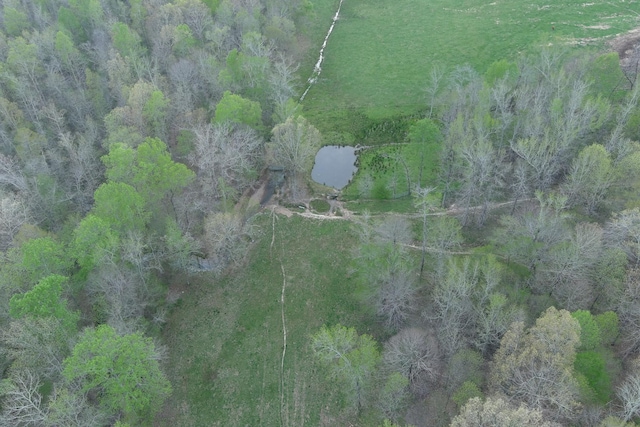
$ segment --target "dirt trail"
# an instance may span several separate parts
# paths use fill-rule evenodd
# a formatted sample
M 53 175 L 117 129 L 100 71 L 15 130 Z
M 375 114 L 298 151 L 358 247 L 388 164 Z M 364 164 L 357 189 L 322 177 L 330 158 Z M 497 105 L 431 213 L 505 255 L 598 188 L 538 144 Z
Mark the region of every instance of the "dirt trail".
M 320 214 L 311 212 L 305 205 L 305 211 L 301 212 L 292 211 L 291 209 L 278 205 L 270 205 L 266 207 L 274 212 L 289 217 L 296 215 L 307 218 L 325 220 L 353 220 L 360 216 L 353 212 L 348 210 L 342 201 L 335 200 L 330 202 L 332 203 L 332 210 L 327 214 Z M 429 216 L 444 216 L 449 215 L 453 216 L 484 209 L 491 211 L 514 204 L 514 201 L 507 201 L 498 203 L 491 203 L 486 206 L 475 206 L 467 208 L 452 207 L 448 209 L 427 214 Z M 411 213 L 407 214 L 399 213 L 383 213 L 371 215 L 371 217 L 380 217 L 388 215 L 392 215 L 401 216 L 407 218 L 420 218 L 422 215 L 418 213 Z M 533 198 L 517 200 L 518 204 L 530 202 L 537 200 Z M 333 212 L 340 211 L 341 215 L 337 215 Z
M 319 57 L 314 67 L 312 74 L 307 81 L 308 85 L 306 89 L 300 98 L 299 102 L 302 102 L 305 98 L 312 85 L 317 82 L 322 70 L 321 66 L 324 60 L 324 51 L 327 45 L 330 36 L 334 28 L 336 23 L 339 18 L 340 11 L 342 6 L 343 0 L 340 0 L 338 8 L 333 18 L 332 23 L 326 35 L 323 43 L 319 53 Z

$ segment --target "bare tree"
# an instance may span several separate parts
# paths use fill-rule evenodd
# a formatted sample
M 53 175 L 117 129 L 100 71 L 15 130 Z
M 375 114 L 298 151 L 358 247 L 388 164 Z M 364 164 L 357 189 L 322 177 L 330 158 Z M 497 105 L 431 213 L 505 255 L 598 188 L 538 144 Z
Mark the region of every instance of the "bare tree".
M 31 215 L 25 202 L 19 194 L 11 193 L 8 192 L 4 194 L 0 193 L 0 251 L 6 251 L 11 245 L 14 237 L 23 225 L 32 221 Z
M 624 421 L 629 421 L 640 416 L 640 360 L 637 359 L 633 361 L 631 371 L 616 391 L 616 393 L 621 403 L 620 414 Z
M 191 160 L 197 166 L 198 182 L 206 196 L 232 200 L 246 188 L 258 174 L 261 152 L 263 141 L 256 131 L 245 126 L 223 123 L 225 124 L 206 125 L 195 127 L 193 131 L 195 135 L 195 145 Z
M 605 241 L 608 246 L 620 248 L 625 251 L 631 264 L 635 266 L 640 266 L 640 208 L 636 208 L 627 210 L 614 214 L 612 219 L 605 225 Z
M 299 116 L 295 118 L 290 117 L 287 121 L 274 127 L 272 141 L 268 144 L 274 163 L 279 166 L 282 166 L 289 176 L 293 192 L 294 200 L 298 196 L 298 181 L 302 173 L 309 168 L 313 157 L 320 145 L 321 141 L 321 137 L 320 132 L 303 117 Z
M 550 248 L 549 252 L 535 268 L 535 287 L 539 290 L 548 290 L 566 307 L 571 310 L 589 308 L 595 298 L 593 280 L 594 270 L 603 252 L 603 231 L 599 225 L 590 223 L 581 223 L 576 226 L 574 231 L 567 241 L 560 242 Z
M 42 403 L 42 396 L 40 391 L 41 383 L 38 377 L 29 371 L 25 370 L 14 374 L 0 391 L 0 397 L 2 400 L 2 412 L 0 415 L 0 426 L 13 427 L 39 427 L 44 426 L 47 418 L 46 411 Z
M 74 389 L 74 385 L 72 384 L 68 387 L 55 386 L 53 393 L 49 398 L 47 408 L 47 427 L 75 426 L 92 427 L 101 427 L 108 423 L 108 415 L 97 408 L 91 405 L 85 393 L 80 390 Z
M 532 409 L 523 404 L 517 407 L 500 398 L 489 398 L 484 402 L 479 398 L 476 397 L 469 400 L 461 410 L 460 414 L 453 419 L 450 427 L 481 427 L 485 426 L 498 427 L 510 427 L 514 426 L 525 427 L 560 427 L 561 425 L 554 422 L 546 421 L 542 412 L 536 409 Z
M 624 286 L 624 291 L 618 302 L 617 311 L 620 317 L 621 327 L 623 332 L 621 336 L 626 349 L 626 354 L 631 354 L 637 351 L 640 346 L 640 269 L 636 268 L 632 268 L 628 270 Z
M 430 118 L 432 117 L 434 108 L 437 106 L 438 98 L 439 94 L 441 93 L 444 86 L 445 76 L 445 71 L 444 67 L 440 64 L 435 64 L 431 69 L 429 75 L 429 79 L 425 89 L 425 92 L 428 99 L 429 108 L 430 106 L 428 117 Z
M 435 337 L 430 336 L 428 332 L 424 330 L 416 328 L 407 328 L 402 330 L 391 338 L 385 345 L 383 353 L 383 362 L 386 368 L 399 373 L 406 377 L 413 388 L 418 390 L 423 387 L 425 381 L 433 381 L 438 377 L 439 357 L 439 350 Z
M 411 223 L 404 217 L 395 215 L 391 215 L 384 218 L 377 226 L 375 231 L 378 237 L 383 241 L 389 242 L 394 246 L 402 246 L 411 242 L 413 237 L 413 232 L 411 229 Z
M 415 296 L 416 292 L 416 287 L 414 275 L 411 270 L 404 269 L 400 264 L 397 267 L 386 272 L 383 277 L 379 278 L 379 283 L 375 298 L 376 313 L 383 318 L 386 326 L 392 330 L 396 330 L 406 323 L 409 317 L 414 310 L 416 306 Z
M 204 244 L 215 271 L 220 271 L 231 264 L 238 263 L 242 260 L 244 256 L 253 231 L 250 224 L 245 223 L 242 217 L 237 212 L 219 212 L 209 214 L 205 221 L 205 229 Z
M 12 360 L 12 369 L 22 370 L 39 373 L 48 379 L 56 379 L 61 372 L 63 359 L 67 356 L 71 348 L 70 337 L 61 332 L 62 328 L 60 320 L 55 318 L 34 318 L 27 317 L 13 321 L 0 332 L 0 340 L 5 347 L 8 355 Z

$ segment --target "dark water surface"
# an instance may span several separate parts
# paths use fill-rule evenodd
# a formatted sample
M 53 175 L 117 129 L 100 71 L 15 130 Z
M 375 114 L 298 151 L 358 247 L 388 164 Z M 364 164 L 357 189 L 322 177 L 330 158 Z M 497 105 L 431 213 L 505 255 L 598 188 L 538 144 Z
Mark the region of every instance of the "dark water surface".
M 316 155 L 315 162 L 311 175 L 312 179 L 316 182 L 339 189 L 341 189 L 347 185 L 352 178 L 357 169 L 356 164 L 357 157 L 355 153 L 355 148 L 351 146 L 325 146 L 320 149 Z

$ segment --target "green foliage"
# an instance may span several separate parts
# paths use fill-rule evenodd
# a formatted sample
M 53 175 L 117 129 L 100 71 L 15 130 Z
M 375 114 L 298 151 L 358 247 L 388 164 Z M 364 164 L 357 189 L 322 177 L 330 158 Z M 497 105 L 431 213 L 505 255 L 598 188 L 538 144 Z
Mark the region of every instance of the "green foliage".
M 459 389 L 465 383 L 470 382 L 475 384 L 480 388 L 484 381 L 484 374 L 483 367 L 484 361 L 481 353 L 471 349 L 462 349 L 453 355 L 450 360 L 447 369 L 447 376 L 453 389 Z
M 391 199 L 391 193 L 387 187 L 384 181 L 379 180 L 375 182 L 373 188 L 371 192 L 371 197 L 375 199 L 382 200 Z
M 409 141 L 413 143 L 428 144 L 436 144 L 440 143 L 442 139 L 442 135 L 439 128 L 432 120 L 427 118 L 416 121 L 410 128 L 408 134 Z
M 451 399 L 457 404 L 459 408 L 463 406 L 469 399 L 477 397 L 478 398 L 482 398 L 483 394 L 480 389 L 476 383 L 470 381 L 466 381 L 455 391 Z
M 588 76 L 592 82 L 591 89 L 595 94 L 614 100 L 621 100 L 625 93 L 626 86 L 628 83 L 620 67 L 620 59 L 617 52 L 610 52 L 598 56 L 589 67 L 588 72 Z
M 197 41 L 193 36 L 192 32 L 190 28 L 187 24 L 179 24 L 174 30 L 174 37 L 173 52 L 179 57 L 188 55 L 192 48 L 196 45 Z
M 567 179 L 564 190 L 569 197 L 569 202 L 573 204 L 584 205 L 588 213 L 593 213 L 596 208 L 606 197 L 609 189 L 614 181 L 614 172 L 610 156 L 605 147 L 599 144 L 592 144 L 582 150 L 574 160 L 571 167 L 570 173 Z
M 371 191 L 371 197 L 378 199 L 389 199 L 407 196 L 415 186 L 427 187 L 436 180 L 439 159 L 440 145 L 440 132 L 427 121 L 421 121 L 413 129 L 409 137 L 411 143 L 393 145 L 368 149 L 360 153 L 358 161 L 358 170 L 353 180 L 343 191 L 346 197 L 366 197 L 370 195 L 360 193 L 361 182 L 368 177 L 373 180 L 373 187 Z
M 323 199 L 314 199 L 309 202 L 311 209 L 312 209 L 317 212 L 324 213 L 328 212 L 330 209 L 330 204 L 327 200 Z
M 159 137 L 163 137 L 165 133 L 165 130 L 164 132 L 167 109 L 169 104 L 169 100 L 165 98 L 161 90 L 154 90 L 145 104 L 142 111 L 142 115 L 147 122 L 154 136 Z
M 636 108 L 631 114 L 625 126 L 625 136 L 635 141 L 640 141 L 640 108 Z
M 146 338 L 138 333 L 120 336 L 109 326 L 102 325 L 94 329 L 86 329 L 75 346 L 71 356 L 65 359 L 63 375 L 69 381 L 79 380 L 84 392 L 98 392 L 100 404 L 113 413 L 123 412 L 128 416 L 137 416 L 148 420 L 162 404 L 163 400 L 171 393 L 171 386 L 160 369 L 155 348 L 150 338 Z
M 101 22 L 103 15 L 103 9 L 99 0 L 68 0 L 68 4 L 73 11 L 84 24 L 93 26 Z
M 385 416 L 395 419 L 399 416 L 406 407 L 409 395 L 408 391 L 409 381 L 405 376 L 395 371 L 394 373 L 390 374 L 379 393 L 378 400 L 378 405 Z
M 491 373 L 492 390 L 499 392 L 532 406 L 552 408 L 554 412 L 562 416 L 571 416 L 578 407 L 579 383 L 574 375 L 573 369 L 576 358 L 576 349 L 580 343 L 580 323 L 565 310 L 560 310 L 550 307 L 537 319 L 535 324 L 526 333 L 523 322 L 514 322 L 502 338 L 500 346 L 494 357 Z
M 380 354 L 375 341 L 371 336 L 364 334 L 359 336 L 354 328 L 348 328 L 338 324 L 332 327 L 323 326 L 317 333 L 312 336 L 312 350 L 318 362 L 327 368 L 329 377 L 340 382 L 344 387 L 345 397 L 360 409 L 366 402 L 366 397 L 371 391 L 371 385 L 372 376 L 380 358 Z
M 214 121 L 220 123 L 228 121 L 245 124 L 259 130 L 262 123 L 262 111 L 259 103 L 244 98 L 239 95 L 233 94 L 229 91 L 225 91 L 222 98 L 216 106 L 215 117 Z
M 574 367 L 577 373 L 584 375 L 589 390 L 589 394 L 592 394 L 594 400 L 601 404 L 605 404 L 609 401 L 611 393 L 611 380 L 605 366 L 605 360 L 601 353 L 594 351 L 582 351 L 577 353 Z
M 516 63 L 512 62 L 503 59 L 492 63 L 487 69 L 484 76 L 485 83 L 489 86 L 493 86 L 495 82 L 506 77 L 516 78 L 518 74 L 518 69 Z
M 164 241 L 165 241 L 168 252 L 168 256 L 169 264 L 176 268 L 179 271 L 187 270 L 191 262 L 191 256 L 199 250 L 199 243 L 188 234 L 183 234 L 178 225 L 173 218 L 168 217 L 165 229 Z
M 352 225 L 347 221 L 318 221 L 295 216 L 288 218 L 277 215 L 273 224 L 271 215 L 258 215 L 256 226 L 265 231 L 254 237 L 251 251 L 245 258 L 241 268 L 216 279 L 205 272 L 190 276 L 178 303 L 171 311 L 168 323 L 163 330 L 164 342 L 168 345 L 167 371 L 176 391 L 155 423 L 166 427 L 183 425 L 208 426 L 214 419 L 223 426 L 256 424 L 256 412 L 261 412 L 264 426 L 280 426 L 281 407 L 272 403 L 280 400 L 281 370 L 274 365 L 264 364 L 265 360 L 279 360 L 282 356 L 282 267 L 286 273 L 285 308 L 287 336 L 287 347 L 284 369 L 287 385 L 305 404 L 305 418 L 292 417 L 292 425 L 319 426 L 325 414 L 338 414 L 342 409 L 342 381 L 325 381 L 328 371 L 316 365 L 309 343 L 309 337 L 318 331 L 324 322 L 350 324 L 362 328 L 370 327 L 362 306 L 353 295 L 356 282 L 348 272 L 356 239 Z M 186 399 L 195 411 L 180 411 Z M 246 408 L 252 405 L 256 410 L 238 412 L 229 408 Z M 272 229 L 276 240 L 271 250 Z M 308 278 L 299 283 L 295 278 Z
M 117 22 L 111 27 L 113 44 L 115 48 L 123 57 L 132 56 L 136 57 L 145 53 L 145 48 L 142 46 L 140 36 L 125 23 L 121 22 Z
M 80 53 L 74 44 L 72 39 L 66 33 L 62 31 L 58 31 L 56 34 L 55 43 L 55 49 L 57 53 L 66 65 L 72 65 L 72 60 L 77 57 L 79 57 Z
M 3 18 L 4 28 L 7 34 L 11 36 L 19 36 L 24 30 L 28 29 L 30 25 L 26 14 L 20 10 L 16 9 L 16 8 L 5 5 L 3 9 L 4 14 Z
M 103 162 L 107 168 L 107 176 L 111 182 L 126 183 L 134 187 L 147 203 L 152 204 L 159 202 L 172 191 L 177 191 L 183 188 L 194 178 L 195 174 L 184 165 L 173 161 L 164 142 L 156 138 L 148 138 L 134 150 L 125 144 L 119 143 L 113 145 L 108 155 L 102 157 Z
M 108 252 L 118 245 L 118 238 L 111 228 L 111 224 L 107 221 L 93 214 L 89 214 L 80 222 L 74 231 L 74 236 L 72 244 L 71 253 L 85 272 L 91 271 L 94 267 L 98 265 L 104 252 Z
M 578 349 L 581 351 L 588 351 L 593 350 L 600 346 L 602 341 L 601 332 L 598 323 L 592 314 L 587 310 L 578 310 L 571 313 L 571 316 L 579 322 L 580 326 L 580 345 Z
M 86 42 L 88 39 L 87 34 L 84 28 L 80 19 L 69 7 L 61 6 L 58 11 L 58 26 L 65 29 L 74 36 L 76 42 L 80 44 Z
M 144 230 L 150 215 L 146 210 L 146 204 L 142 196 L 131 186 L 122 182 L 108 182 L 103 184 L 95 191 L 94 196 L 95 203 L 92 211 L 94 215 L 109 224 L 112 229 L 121 235 L 125 235 L 127 231 Z
M 38 318 L 43 318 L 52 317 L 60 321 L 62 326 L 69 336 L 77 330 L 77 323 L 79 319 L 78 313 L 69 310 L 65 301 L 62 297 L 63 290 L 62 285 L 67 283 L 67 277 L 56 275 L 51 275 L 39 281 L 33 289 L 21 295 L 14 295 L 10 301 L 10 313 L 12 317 L 17 318 L 27 317 Z
M 63 245 L 57 242 L 49 236 L 27 240 L 21 247 L 22 259 L 22 266 L 26 271 L 28 278 L 33 282 L 37 281 L 52 274 L 65 274 L 70 267 L 70 263 Z
M 220 2 L 220 0 L 202 0 L 204 4 L 208 6 L 212 13 L 215 13 L 217 9 Z
M 612 311 L 608 311 L 595 316 L 595 321 L 597 324 L 600 331 L 601 337 L 601 343 L 604 347 L 604 345 L 613 345 L 613 344 L 619 335 L 619 320 L 618 315 Z
M 593 274 L 593 278 L 598 294 L 596 305 L 599 309 L 610 309 L 616 306 L 619 297 L 622 293 L 626 276 L 626 270 L 628 262 L 627 254 L 622 249 L 616 248 L 611 248 L 605 250 L 596 262 Z M 603 334 L 603 338 L 610 338 Z

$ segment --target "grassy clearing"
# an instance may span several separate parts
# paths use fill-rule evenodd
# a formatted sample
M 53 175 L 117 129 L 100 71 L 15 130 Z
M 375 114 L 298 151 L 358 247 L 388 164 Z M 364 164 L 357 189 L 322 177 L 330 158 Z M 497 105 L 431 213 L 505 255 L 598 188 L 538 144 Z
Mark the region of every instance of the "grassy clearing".
M 343 3 L 341 16 L 330 39 L 320 80 L 310 91 L 304 103 L 305 114 L 322 132 L 335 131 L 357 135 L 374 121 L 417 112 L 425 108 L 424 87 L 433 64 L 438 61 L 448 68 L 468 62 L 482 72 L 491 63 L 500 59 L 514 59 L 519 53 L 541 44 L 565 44 L 588 43 L 598 45 L 606 38 L 626 31 L 638 24 L 639 1 L 587 2 L 583 0 L 514 0 L 508 1 L 448 0 L 349 0 Z M 306 78 L 317 58 L 317 50 L 311 49 L 309 55 L 316 55 L 315 60 L 306 62 L 300 72 Z M 332 1 L 315 0 L 318 10 L 325 10 Z M 320 14 L 321 20 L 326 19 L 325 33 L 331 19 Z M 323 37 L 316 35 L 312 40 Z
M 396 144 L 364 150 L 358 157 L 359 168 L 352 182 L 343 192 L 343 198 L 348 199 L 356 199 L 361 198 L 382 200 L 403 198 L 409 194 L 409 189 L 413 189 L 417 185 L 425 186 L 436 181 L 439 156 L 439 146 L 436 141 L 432 143 L 416 143 Z
M 272 247 L 272 216 L 264 214 L 259 221 L 263 234 L 249 255 L 247 266 L 220 282 L 203 276 L 186 290 L 183 299 L 172 313 L 163 335 L 170 350 L 167 369 L 175 391 L 155 423 L 159 426 L 293 426 L 342 425 L 335 415 L 340 413 L 341 402 L 332 387 L 327 387 L 321 372 L 316 371 L 309 353 L 308 337 L 323 324 L 342 323 L 372 333 L 363 326 L 368 323 L 360 304 L 354 296 L 355 281 L 349 277 L 347 270 L 355 237 L 347 221 L 312 221 L 297 217 L 277 217 L 275 223 L 275 239 Z M 285 311 L 287 330 L 287 347 L 282 384 L 281 379 L 281 362 L 283 346 L 283 333 L 280 302 L 283 282 L 281 262 L 286 274 Z M 281 414 L 281 391 L 284 407 Z

